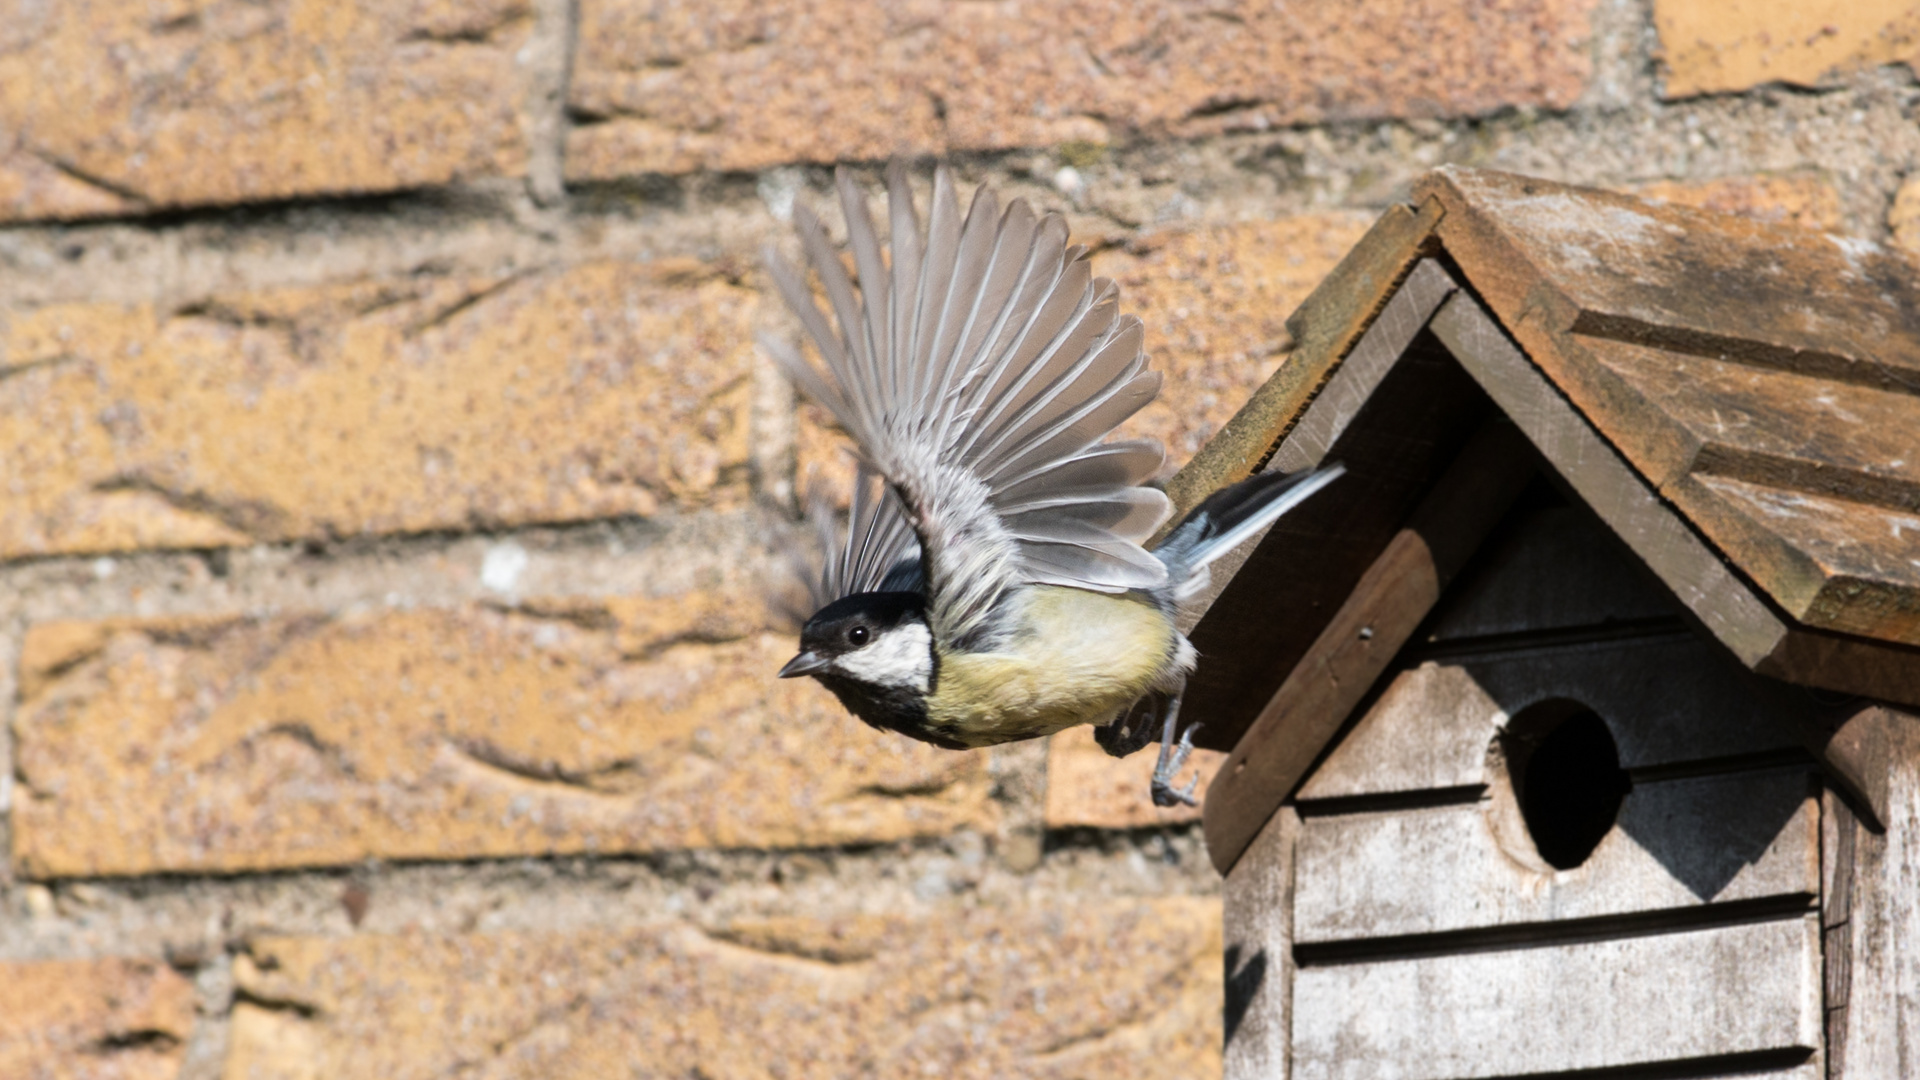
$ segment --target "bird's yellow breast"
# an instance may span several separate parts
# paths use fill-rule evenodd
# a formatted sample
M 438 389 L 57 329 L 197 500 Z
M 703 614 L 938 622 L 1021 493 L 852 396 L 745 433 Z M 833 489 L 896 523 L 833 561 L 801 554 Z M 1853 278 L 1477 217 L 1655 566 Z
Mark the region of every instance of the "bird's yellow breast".
M 1082 723 L 1102 723 L 1166 681 L 1179 653 L 1179 636 L 1169 617 L 1144 599 L 1064 587 L 1038 586 L 1021 591 L 1014 631 L 999 651 L 942 655 L 934 693 L 926 700 L 928 726 L 967 745 L 980 746 L 1045 735 Z

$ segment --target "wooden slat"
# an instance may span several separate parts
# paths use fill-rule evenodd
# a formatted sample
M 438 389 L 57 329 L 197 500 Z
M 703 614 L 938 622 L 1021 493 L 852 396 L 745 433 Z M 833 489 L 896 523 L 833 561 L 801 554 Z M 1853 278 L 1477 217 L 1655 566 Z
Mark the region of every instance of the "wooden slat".
M 1920 451 L 1911 435 L 1920 425 L 1920 398 L 1909 392 L 1898 392 L 1603 339 L 1581 339 L 1582 352 L 1618 376 L 1646 402 L 1640 417 L 1669 431 L 1671 441 L 1688 448 L 1666 474 L 1643 464 L 1634 447 L 1648 439 L 1647 431 L 1635 425 L 1607 433 L 1658 487 L 1696 469 L 1780 488 L 1814 491 L 1889 505 L 1920 508 Z
M 1912 386 L 1920 369 L 1920 270 L 1906 253 L 1867 241 L 1811 234 L 1802 230 L 1674 206 L 1655 206 L 1627 196 L 1491 172 L 1449 168 L 1432 172 L 1414 188 L 1415 200 L 1437 199 L 1447 208 L 1443 236 L 1451 253 L 1464 262 L 1481 251 L 1467 251 L 1482 231 L 1499 233 L 1499 265 L 1515 279 L 1550 288 L 1580 314 L 1577 331 L 1706 355 L 1728 355 L 1750 362 L 1869 385 Z M 1511 308 L 1492 298 L 1495 310 L 1517 312 L 1524 299 Z
M 1570 871 L 1540 872 L 1516 862 L 1497 837 L 1493 801 L 1413 810 L 1306 818 L 1298 849 L 1295 937 L 1305 943 L 1434 933 L 1627 914 L 1767 897 L 1819 894 L 1819 812 L 1805 771 L 1775 770 L 1640 784 L 1626 797 L 1616 826 L 1583 864 Z
M 1202 822 L 1212 860 L 1223 873 L 1228 871 L 1434 605 L 1446 585 L 1475 550 L 1534 472 L 1537 466 L 1510 427 L 1501 423 L 1483 429 L 1460 454 L 1379 559 L 1374 562 L 1232 751 L 1208 789 Z
M 1817 919 L 1806 917 L 1696 931 L 1549 947 L 1303 969 L 1296 980 L 1293 1080 L 1395 1077 L 1399 1080 L 1432 1080 L 1542 1074 L 1774 1051 L 1815 1051 L 1820 1044 L 1821 1008 Z
M 1470 295 L 1459 292 L 1436 315 L 1431 328 L 1578 495 L 1704 625 L 1743 662 L 1752 666 L 1770 653 L 1788 631 L 1782 620 L 1752 592 L 1684 522 L 1673 514 L 1621 458 L 1568 403 Z
M 1326 625 L 1327 621 L 1493 408 L 1485 395 L 1428 334 L 1416 337 L 1367 399 L 1363 412 L 1339 429 L 1328 455 L 1349 470 L 1333 487 L 1280 519 L 1214 601 L 1190 635 L 1201 662 L 1187 688 L 1186 709 L 1205 723 L 1196 740 L 1207 747 L 1231 748 Z M 1342 383 L 1368 378 L 1367 367 L 1342 367 L 1323 393 L 1343 400 Z M 1300 552 L 1312 552 L 1313 572 L 1300 573 Z M 1368 335 L 1391 332 L 1377 323 Z
M 1801 622 L 1833 631 L 1858 634 L 1911 645 L 1920 645 L 1920 511 L 1897 509 L 1711 475 L 1697 475 L 1675 485 L 1669 496 L 1716 544 L 1738 554 L 1739 564 L 1767 586 L 1774 600 Z M 1920 458 L 1920 419 L 1910 433 Z
M 1902 253 L 1675 208 L 1655 208 L 1618 196 L 1496 174 L 1443 169 L 1416 187 L 1416 197 L 1438 199 L 1447 209 L 1437 233 L 1476 291 L 1555 386 L 1660 492 L 1674 501 L 1769 596 L 1791 598 L 1810 590 L 1803 574 L 1821 560 L 1796 561 L 1766 547 L 1766 532 L 1722 534 L 1687 501 L 1699 476 L 1713 471 L 1871 504 L 1911 508 L 1916 490 L 1907 455 L 1885 451 L 1920 419 L 1920 311 L 1915 302 L 1916 263 Z M 1872 579 L 1834 584 L 1827 604 L 1803 610 L 1790 598 L 1784 609 L 1811 625 L 1896 642 L 1913 641 L 1920 583 Z M 1719 390 L 1732 396 L 1742 367 L 1753 371 L 1779 412 L 1775 422 L 1784 438 L 1800 437 L 1795 455 L 1767 456 L 1759 445 L 1741 447 L 1742 434 L 1724 418 L 1706 438 Z M 1633 352 L 1612 342 L 1704 357 L 1726 373 L 1724 379 L 1705 378 L 1682 395 L 1664 395 L 1646 371 L 1602 362 L 1598 355 L 1625 356 Z M 1826 391 L 1795 398 L 1781 372 L 1793 372 Z M 1839 406 L 1821 413 L 1823 397 Z
M 1225 880 L 1222 890 L 1225 955 L 1225 990 L 1223 1072 L 1226 1080 L 1265 1080 L 1284 1076 L 1290 1056 L 1291 1002 L 1293 979 L 1291 917 L 1294 882 L 1294 856 L 1301 820 L 1290 808 L 1283 808 L 1272 817 Z
M 1424 259 L 1412 269 L 1332 377 L 1315 394 L 1263 471 L 1292 472 L 1316 467 L 1325 462 L 1348 429 L 1440 305 L 1458 287 L 1437 263 Z M 1190 630 L 1202 618 L 1264 538 L 1264 533 L 1213 563 L 1209 588 L 1182 611 L 1182 630 Z M 1354 484 L 1343 483 L 1340 497 L 1349 504 L 1366 496 L 1353 490 Z
M 1889 791 L 1884 835 L 1856 834 L 1847 939 L 1850 957 L 1847 1000 L 1838 1043 L 1844 1069 L 1835 1075 L 1844 1080 L 1914 1075 L 1920 1060 L 1920 997 L 1913 992 L 1920 984 L 1920 811 L 1920 717 L 1901 712 L 1888 730 Z
M 1644 769 L 1676 763 L 1800 748 L 1804 742 L 1795 702 L 1766 692 L 1768 687 L 1708 643 L 1687 634 L 1505 652 L 1423 663 L 1399 674 L 1298 791 L 1298 798 L 1312 800 L 1472 786 L 1487 783 L 1486 758 L 1489 746 L 1509 718 L 1528 705 L 1557 696 L 1580 701 L 1607 721 L 1626 769 Z
M 1426 644 L 1495 636 L 1602 627 L 1679 617 L 1683 609 L 1639 568 L 1631 565 L 1604 528 L 1583 507 L 1561 506 L 1534 510 L 1507 521 L 1442 600 L 1422 641 Z

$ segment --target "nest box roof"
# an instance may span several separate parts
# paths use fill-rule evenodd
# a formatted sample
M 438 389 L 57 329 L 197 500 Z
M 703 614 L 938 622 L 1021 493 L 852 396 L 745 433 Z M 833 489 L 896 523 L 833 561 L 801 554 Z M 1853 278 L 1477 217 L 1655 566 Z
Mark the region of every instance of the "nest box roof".
M 1392 208 L 1288 321 L 1296 346 L 1287 363 L 1168 486 L 1181 506 L 1257 470 L 1344 461 L 1351 475 L 1278 525 L 1238 567 L 1217 571 L 1216 593 L 1191 635 L 1205 658 L 1188 693 L 1187 714 L 1205 719 L 1204 744 L 1232 749 L 1256 722 L 1281 712 L 1322 714 L 1323 733 L 1288 731 L 1302 774 L 1529 478 L 1544 470 L 1597 514 L 1708 632 L 1751 669 L 1787 682 L 1897 703 L 1920 704 L 1920 265 L 1906 254 L 1859 241 L 1498 173 L 1442 168 L 1416 184 L 1411 205 Z M 1221 776 L 1252 764 L 1242 746 Z

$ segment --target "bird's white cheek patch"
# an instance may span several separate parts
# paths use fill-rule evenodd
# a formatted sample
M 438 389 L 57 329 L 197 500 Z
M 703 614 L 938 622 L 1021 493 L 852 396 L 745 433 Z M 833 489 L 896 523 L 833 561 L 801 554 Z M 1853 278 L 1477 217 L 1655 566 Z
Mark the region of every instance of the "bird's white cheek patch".
M 866 647 L 840 657 L 835 664 L 846 675 L 871 685 L 890 687 L 910 687 L 924 693 L 929 689 L 932 675 L 931 636 L 927 627 L 919 623 L 906 623 L 885 632 Z

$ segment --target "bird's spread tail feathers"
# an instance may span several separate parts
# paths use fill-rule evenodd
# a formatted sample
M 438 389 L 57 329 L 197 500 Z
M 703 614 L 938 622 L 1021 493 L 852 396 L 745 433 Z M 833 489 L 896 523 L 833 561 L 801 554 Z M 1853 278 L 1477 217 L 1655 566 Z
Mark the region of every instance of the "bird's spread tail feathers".
M 1346 472 L 1343 466 L 1337 463 L 1314 470 L 1289 473 L 1264 473 L 1215 492 L 1193 509 L 1153 552 L 1168 569 L 1168 597 L 1176 603 L 1184 603 L 1205 590 L 1210 580 L 1209 565 L 1244 542 Z

